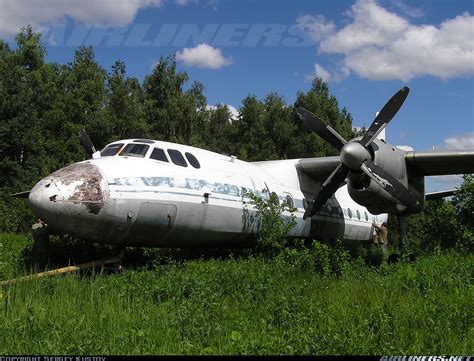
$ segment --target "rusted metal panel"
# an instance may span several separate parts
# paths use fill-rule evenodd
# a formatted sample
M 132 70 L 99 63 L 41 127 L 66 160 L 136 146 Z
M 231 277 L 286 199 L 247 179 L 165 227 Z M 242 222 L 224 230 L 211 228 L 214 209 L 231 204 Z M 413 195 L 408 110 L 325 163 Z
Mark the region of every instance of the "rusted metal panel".
M 70 165 L 51 174 L 50 177 L 55 183 L 60 183 L 66 186 L 78 183 L 64 201 L 71 201 L 77 204 L 82 204 L 88 209 L 89 213 L 98 214 L 105 204 L 106 200 L 106 191 L 103 186 L 103 178 L 98 168 L 92 164 L 86 163 L 79 163 Z M 50 200 L 55 202 L 55 198 Z

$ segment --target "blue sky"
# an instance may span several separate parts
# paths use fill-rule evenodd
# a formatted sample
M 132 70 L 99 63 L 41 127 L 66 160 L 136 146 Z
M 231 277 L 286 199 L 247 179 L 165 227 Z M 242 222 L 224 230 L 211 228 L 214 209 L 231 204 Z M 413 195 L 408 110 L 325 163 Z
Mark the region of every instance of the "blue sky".
M 271 91 L 277 91 L 290 104 L 294 102 L 297 92 L 309 90 L 310 79 L 317 74 L 328 81 L 331 92 L 353 116 L 355 126 L 369 125 L 380 108 L 402 85 L 410 87 L 410 95 L 402 108 L 387 129 L 388 140 L 395 145 L 410 145 L 416 150 L 451 148 L 474 148 L 474 102 L 473 85 L 474 63 L 474 2 L 470 0 L 437 0 L 427 1 L 405 0 L 294 1 L 206 0 L 105 0 L 101 1 L 29 0 L 18 1 L 0 0 L 0 37 L 11 40 L 20 27 L 29 23 L 42 32 L 48 54 L 48 61 L 70 62 L 78 45 L 93 45 L 100 64 L 108 70 L 117 59 L 126 62 L 129 75 L 144 79 L 160 56 L 176 53 L 179 67 L 189 73 L 191 79 L 203 83 L 209 104 L 225 103 L 238 108 L 243 98 L 252 93 L 262 99 Z M 455 177 L 438 177 L 428 180 L 428 190 L 444 189 L 460 181 Z

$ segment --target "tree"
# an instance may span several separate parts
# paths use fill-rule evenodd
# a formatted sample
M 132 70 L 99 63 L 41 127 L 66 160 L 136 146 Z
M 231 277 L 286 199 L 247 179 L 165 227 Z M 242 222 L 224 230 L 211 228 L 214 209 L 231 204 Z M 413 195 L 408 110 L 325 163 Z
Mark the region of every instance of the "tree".
M 68 108 L 68 114 L 74 135 L 71 134 L 71 138 L 77 142 L 77 135 L 80 128 L 85 127 L 93 143 L 99 148 L 105 145 L 110 136 L 110 131 L 106 116 L 105 108 L 106 100 L 106 71 L 96 62 L 94 52 L 92 47 L 81 47 L 76 50 L 73 62 L 69 66 L 66 79 L 66 97 L 65 101 Z
M 299 157 L 299 155 L 292 154 L 292 145 L 298 141 L 297 128 L 293 116 L 293 109 L 286 105 L 282 97 L 276 93 L 273 92 L 268 94 L 264 101 L 265 115 L 265 124 L 268 134 L 268 135 L 272 142 L 272 154 L 268 154 L 268 159 L 284 159 L 292 157 Z
M 126 64 L 118 60 L 112 67 L 112 71 L 107 75 L 107 103 L 106 112 L 108 120 L 109 133 L 108 142 L 118 139 L 123 139 L 132 137 L 141 132 L 148 133 L 148 125 L 146 122 L 144 108 L 143 104 L 145 95 L 141 85 L 137 78 L 126 78 Z
M 285 202 L 280 202 L 276 193 L 267 194 L 267 190 L 263 190 L 261 195 L 250 191 L 245 192 L 244 197 L 250 198 L 250 203 L 254 205 L 257 212 L 258 226 L 258 236 L 256 246 L 256 251 L 268 256 L 274 256 L 280 252 L 286 244 L 286 240 L 289 233 L 296 225 L 294 212 L 297 210 Z M 289 216 L 285 214 L 286 212 Z
M 474 248 L 474 175 L 468 174 L 463 176 L 464 181 L 460 189 L 456 192 L 452 202 L 456 212 L 456 217 L 461 226 L 460 229 L 460 242 L 462 242 L 463 247 L 472 251 Z
M 240 159 L 252 161 L 268 159 L 270 155 L 274 153 L 273 145 L 268 133 L 265 122 L 265 108 L 263 103 L 259 101 L 255 95 L 248 95 L 242 102 L 242 106 L 239 112 L 239 119 L 234 122 L 235 130 L 233 136 L 235 140 L 232 153 L 238 156 Z
M 453 247 L 472 250 L 474 243 L 474 230 L 473 226 L 474 204 L 474 184 L 472 175 L 465 175 L 463 184 L 460 189 L 456 192 L 452 201 L 441 199 L 426 202 L 425 208 L 422 213 L 410 216 L 409 221 L 409 231 L 407 235 L 407 240 L 409 245 L 413 251 L 433 251 Z
M 460 223 L 464 225 L 472 232 L 474 232 L 474 175 L 468 174 L 463 176 L 464 182 L 460 188 L 455 194 L 453 199 L 453 203 L 456 210 L 456 215 Z
M 161 57 L 151 74 L 145 78 L 144 87 L 146 96 L 145 103 L 145 109 L 147 120 L 151 127 L 150 132 L 153 138 L 189 144 L 193 142 L 194 144 L 199 143 L 202 137 L 199 126 L 205 117 L 206 100 L 203 94 L 203 86 L 197 82 L 193 83 L 190 89 L 184 92 L 184 87 L 188 80 L 188 74 L 184 72 L 177 72 L 175 56 L 171 57 Z
M 17 187 L 30 182 L 42 173 L 42 163 L 37 161 L 42 150 L 41 145 L 42 143 L 38 108 L 43 102 L 44 57 L 45 52 L 40 40 L 40 36 L 32 31 L 30 26 L 23 28 L 16 38 L 17 49 L 13 51 L 4 43 L 0 46 L 0 91 L 1 98 L 0 105 L 0 157 L 2 161 L 0 165 L 1 180 L 0 186 L 7 187 Z

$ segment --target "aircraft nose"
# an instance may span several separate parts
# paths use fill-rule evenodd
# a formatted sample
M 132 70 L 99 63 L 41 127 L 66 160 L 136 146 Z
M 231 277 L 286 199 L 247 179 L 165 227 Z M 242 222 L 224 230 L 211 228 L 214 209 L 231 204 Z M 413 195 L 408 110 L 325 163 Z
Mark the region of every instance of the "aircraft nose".
M 81 222 L 81 220 L 87 220 L 99 216 L 106 203 L 108 196 L 108 188 L 106 179 L 103 177 L 98 167 L 89 163 L 76 163 L 61 169 L 53 173 L 36 184 L 34 188 L 30 192 L 28 200 L 34 214 L 47 223 L 57 229 L 68 232 L 74 232 Z

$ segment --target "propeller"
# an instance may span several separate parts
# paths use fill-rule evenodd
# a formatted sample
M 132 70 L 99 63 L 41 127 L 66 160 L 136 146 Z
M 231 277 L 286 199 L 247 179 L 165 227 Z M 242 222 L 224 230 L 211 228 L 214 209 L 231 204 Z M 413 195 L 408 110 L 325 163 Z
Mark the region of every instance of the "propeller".
M 420 204 L 416 197 L 401 183 L 394 177 L 372 161 L 372 157 L 368 148 L 376 137 L 387 125 L 399 110 L 408 95 L 409 91 L 409 87 L 403 87 L 386 103 L 360 141 L 354 140 L 348 142 L 332 128 L 306 109 L 300 107 L 296 109 L 297 114 L 306 125 L 339 151 L 341 162 L 338 166 L 322 185 L 320 191 L 310 203 L 303 217 L 305 219 L 312 216 L 318 212 L 331 196 L 343 183 L 350 171 L 357 172 L 363 172 L 377 184 L 399 202 L 410 208 L 419 208 Z
M 12 197 L 20 198 L 24 198 L 27 199 L 29 197 L 30 191 L 22 191 L 24 192 L 20 192 L 9 195 Z
M 96 150 L 92 142 L 87 134 L 84 129 L 81 129 L 79 132 L 79 139 L 80 143 L 89 155 L 90 156 L 96 152 Z

